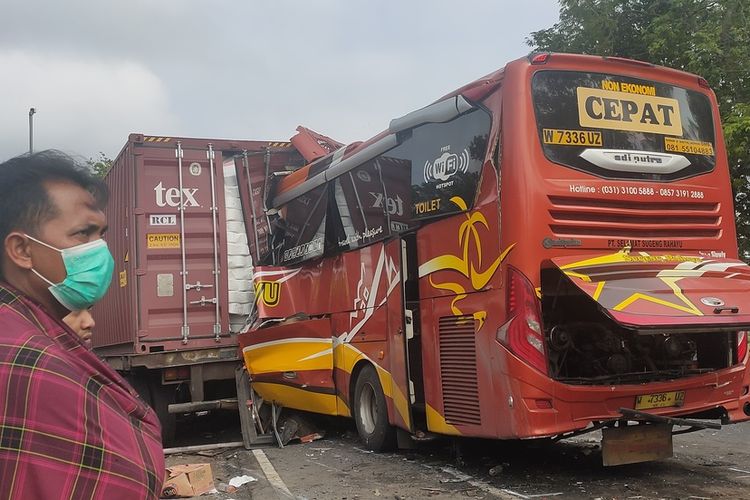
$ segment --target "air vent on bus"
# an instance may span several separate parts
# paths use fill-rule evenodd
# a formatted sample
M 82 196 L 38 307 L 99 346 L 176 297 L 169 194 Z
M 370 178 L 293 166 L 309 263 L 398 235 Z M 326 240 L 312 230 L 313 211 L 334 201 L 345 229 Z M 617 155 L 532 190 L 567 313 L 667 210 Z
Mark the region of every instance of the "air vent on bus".
M 593 237 L 642 239 L 647 238 L 718 238 L 721 234 L 721 218 L 718 203 L 682 201 L 674 202 L 651 202 L 556 196 L 550 196 L 551 207 L 549 211 L 551 217 L 550 228 L 555 236 L 568 237 Z
M 471 315 L 440 317 L 439 322 L 439 344 L 441 377 L 444 413 L 446 421 L 451 424 L 481 425 L 476 356 L 476 333 L 475 328 L 476 322 Z

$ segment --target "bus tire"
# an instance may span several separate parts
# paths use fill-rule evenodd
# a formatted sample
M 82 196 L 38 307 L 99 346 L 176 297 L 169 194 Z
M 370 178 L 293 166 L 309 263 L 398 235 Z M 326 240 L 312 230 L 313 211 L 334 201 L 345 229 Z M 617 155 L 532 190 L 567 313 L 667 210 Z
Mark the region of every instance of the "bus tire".
M 372 365 L 364 367 L 357 378 L 354 394 L 353 414 L 358 432 L 366 447 L 375 451 L 385 451 L 394 448 L 396 441 L 396 429 L 389 424 L 386 400 L 376 370 Z

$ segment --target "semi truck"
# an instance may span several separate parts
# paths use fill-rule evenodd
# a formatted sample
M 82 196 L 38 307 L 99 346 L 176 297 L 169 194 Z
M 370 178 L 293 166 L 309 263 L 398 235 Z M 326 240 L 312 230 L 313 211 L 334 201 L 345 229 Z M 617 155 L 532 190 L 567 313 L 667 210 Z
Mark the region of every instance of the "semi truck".
M 253 259 L 249 250 L 268 237 L 263 201 L 266 178 L 279 172 L 290 171 L 340 145 L 335 141 L 300 127 L 292 141 L 250 141 L 173 137 L 131 134 L 104 179 L 110 190 L 110 201 L 105 211 L 109 226 L 106 238 L 116 263 L 115 277 L 106 297 L 91 311 L 98 322 L 92 345 L 96 353 L 123 374 L 156 411 L 162 423 L 165 444 L 171 442 L 175 435 L 176 415 L 193 411 L 236 407 L 236 376 L 241 366 L 236 337 L 252 312 L 254 297 L 252 278 Z

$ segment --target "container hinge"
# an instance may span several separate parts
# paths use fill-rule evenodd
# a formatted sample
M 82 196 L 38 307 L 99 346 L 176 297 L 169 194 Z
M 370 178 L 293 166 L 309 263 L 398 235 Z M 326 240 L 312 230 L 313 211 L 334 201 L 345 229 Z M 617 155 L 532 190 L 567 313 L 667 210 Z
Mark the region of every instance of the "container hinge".
M 201 296 L 200 300 L 192 301 L 189 302 L 189 304 L 194 305 L 199 305 L 203 306 L 207 304 L 216 304 L 217 299 L 215 298 L 208 299 L 203 296 Z
M 195 291 L 200 291 L 202 287 L 203 288 L 213 288 L 213 284 L 203 284 L 199 281 L 195 284 L 186 284 L 185 287 L 186 290 L 190 290 L 195 289 Z

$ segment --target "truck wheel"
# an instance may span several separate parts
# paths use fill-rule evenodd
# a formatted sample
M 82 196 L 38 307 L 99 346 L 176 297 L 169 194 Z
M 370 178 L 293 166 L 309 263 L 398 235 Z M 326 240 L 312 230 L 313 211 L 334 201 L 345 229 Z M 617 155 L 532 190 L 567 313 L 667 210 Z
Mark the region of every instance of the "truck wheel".
M 168 412 L 168 405 L 175 403 L 176 389 L 174 385 L 162 385 L 160 380 L 155 378 L 152 381 L 150 389 L 151 395 L 151 399 L 150 403 L 156 414 L 161 424 L 162 430 L 162 442 L 165 447 L 171 446 L 174 442 L 176 433 L 176 414 L 172 414 Z
M 366 447 L 375 451 L 382 451 L 393 449 L 395 445 L 396 435 L 395 428 L 389 424 L 385 397 L 376 371 L 372 366 L 368 365 L 360 372 L 355 385 L 353 412 L 358 432 Z
M 131 372 L 124 377 L 128 383 L 132 386 L 141 397 L 154 411 L 161 424 L 162 430 L 162 445 L 169 446 L 173 444 L 176 432 L 176 415 L 168 413 L 168 405 L 175 402 L 175 391 L 174 386 L 162 386 L 160 377 L 146 372 Z

